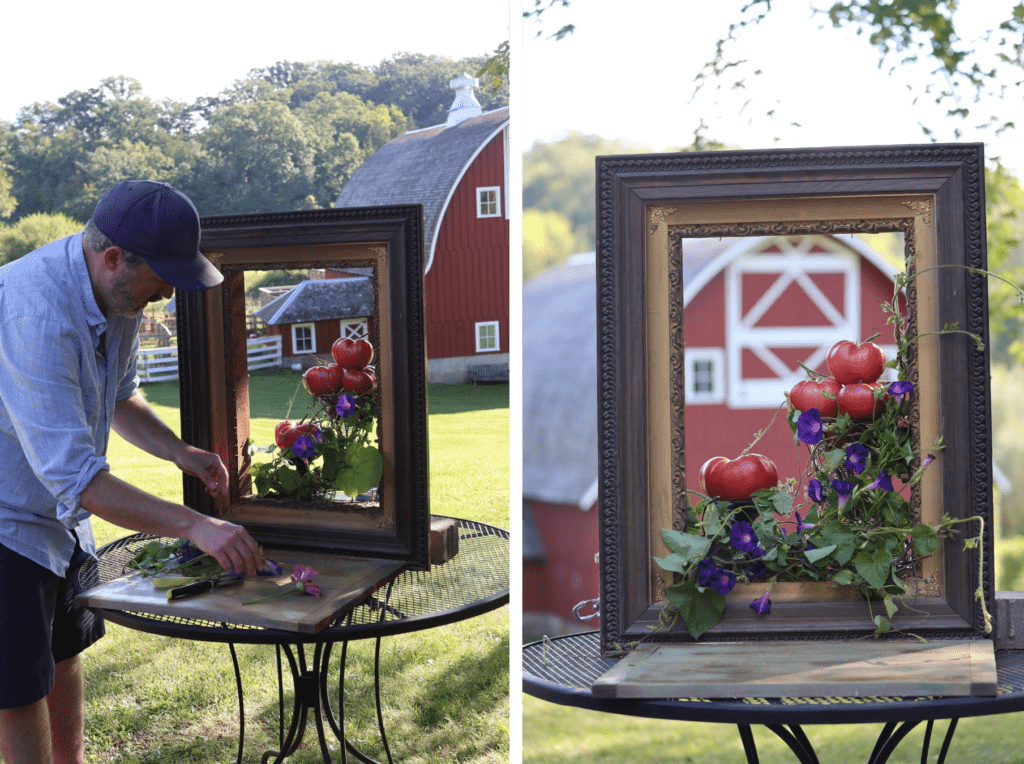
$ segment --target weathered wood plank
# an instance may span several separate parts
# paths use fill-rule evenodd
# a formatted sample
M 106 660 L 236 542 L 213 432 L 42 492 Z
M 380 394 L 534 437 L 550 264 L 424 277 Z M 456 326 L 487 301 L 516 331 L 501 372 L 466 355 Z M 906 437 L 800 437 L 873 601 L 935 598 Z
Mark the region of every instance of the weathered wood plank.
M 989 696 L 998 694 L 993 643 L 988 640 L 938 640 L 930 642 L 856 641 L 711 643 L 687 645 L 641 645 L 592 685 L 594 696 L 612 698 L 854 697 Z
M 80 603 L 93 607 L 270 628 L 305 633 L 317 633 L 334 621 L 337 617 L 366 599 L 373 591 L 404 568 L 400 561 L 339 557 L 330 555 L 269 550 L 266 555 L 281 564 L 281 577 L 248 577 L 241 583 L 202 594 L 168 602 L 165 590 L 155 588 L 150 580 L 135 571 L 83 593 L 76 598 Z M 243 605 L 245 601 L 261 598 L 292 587 L 291 577 L 295 564 L 306 564 L 318 572 L 314 580 L 323 590 L 319 598 L 298 592 L 277 597 L 266 602 Z

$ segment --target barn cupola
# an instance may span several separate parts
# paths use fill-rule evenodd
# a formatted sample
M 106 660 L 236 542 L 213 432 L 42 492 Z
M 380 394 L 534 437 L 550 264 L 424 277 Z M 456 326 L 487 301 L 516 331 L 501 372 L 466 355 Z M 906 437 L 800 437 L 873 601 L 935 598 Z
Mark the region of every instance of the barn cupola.
M 471 118 L 479 116 L 483 113 L 482 108 L 475 95 L 474 90 L 479 84 L 479 80 L 464 71 L 460 76 L 449 81 L 449 87 L 456 91 L 455 99 L 448 112 L 446 128 L 455 126 Z

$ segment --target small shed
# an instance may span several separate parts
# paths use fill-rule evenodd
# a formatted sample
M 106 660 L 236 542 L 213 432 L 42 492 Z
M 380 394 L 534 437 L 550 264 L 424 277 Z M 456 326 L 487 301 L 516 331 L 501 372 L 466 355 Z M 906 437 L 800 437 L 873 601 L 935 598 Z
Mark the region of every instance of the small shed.
M 332 344 L 339 338 L 368 338 L 373 335 L 374 289 L 370 278 L 361 274 L 347 278 L 320 279 L 303 281 L 258 310 L 256 316 L 265 323 L 268 336 L 280 335 L 282 339 L 282 352 L 284 365 L 300 363 L 306 368 L 314 363 L 313 356 L 330 361 Z
M 483 113 L 473 91 L 479 81 L 465 73 L 449 82 L 456 95 L 447 123 L 409 132 L 382 146 L 358 168 L 339 193 L 335 207 L 356 207 L 399 204 L 423 204 L 425 271 L 424 275 L 425 315 L 429 382 L 468 382 L 472 365 L 508 363 L 509 329 L 509 107 Z

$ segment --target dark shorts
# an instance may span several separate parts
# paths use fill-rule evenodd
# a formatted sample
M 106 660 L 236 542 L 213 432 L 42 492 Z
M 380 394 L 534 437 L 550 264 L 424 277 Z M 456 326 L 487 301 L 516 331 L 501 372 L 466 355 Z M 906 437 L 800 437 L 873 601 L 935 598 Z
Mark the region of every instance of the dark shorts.
M 33 703 L 45 697 L 53 689 L 55 665 L 78 654 L 105 634 L 104 619 L 87 609 L 74 604 L 75 593 L 69 575 L 89 557 L 77 544 L 67 578 L 61 578 L 45 568 L 0 544 L 0 674 L 0 709 L 15 708 Z

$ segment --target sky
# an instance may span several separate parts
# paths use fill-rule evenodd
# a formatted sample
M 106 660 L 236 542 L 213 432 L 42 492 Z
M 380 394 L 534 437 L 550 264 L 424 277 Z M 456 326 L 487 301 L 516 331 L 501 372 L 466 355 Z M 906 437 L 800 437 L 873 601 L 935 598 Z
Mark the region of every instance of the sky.
M 556 140 L 572 130 L 643 145 L 657 151 L 690 144 L 702 118 L 709 127 L 704 135 L 746 149 L 867 145 L 929 142 L 918 123 L 928 125 L 940 141 L 954 141 L 954 122 L 926 96 L 915 105 L 908 84 L 927 82 L 929 67 L 902 67 L 890 76 L 888 63 L 879 70 L 877 53 L 865 36 L 831 28 L 822 17 L 812 18 L 809 0 L 777 2 L 765 22 L 742 33 L 740 50 L 749 61 L 745 89 L 715 93 L 708 87 L 692 100 L 695 74 L 713 57 L 715 41 L 724 36 L 745 0 L 645 0 L 632 6 L 619 0 L 572 0 L 569 7 L 546 10 L 543 28 L 530 19 L 523 23 L 520 119 L 523 146 L 527 149 L 536 141 Z M 995 112 L 1020 126 L 1001 135 L 967 129 L 959 140 L 986 142 L 985 157 L 998 156 L 1021 177 L 1024 167 L 1024 85 L 1014 97 L 976 107 L 977 114 Z M 981 32 L 1008 17 L 1015 0 L 971 0 L 962 20 L 965 45 L 982 46 Z M 565 23 L 576 24 L 575 32 L 559 42 L 545 36 Z M 631 6 L 643 13 L 624 13 Z M 534 33 L 546 30 L 539 40 Z
M 124 75 L 140 81 L 144 94 L 158 101 L 167 98 L 184 101 L 215 95 L 252 70 L 284 60 L 304 62 L 323 59 L 371 65 L 400 52 L 436 54 L 453 58 L 490 53 L 509 36 L 509 5 L 499 0 L 388 0 L 384 3 L 307 0 L 293 4 L 260 0 L 238 3 L 221 0 L 179 0 L 164 4 L 117 0 L 87 3 L 56 0 L 44 4 L 9 3 L 4 11 L 4 41 L 0 49 L 0 67 L 6 73 L 0 93 L 0 120 L 13 120 L 19 109 L 36 101 L 54 101 L 68 92 L 96 87 L 105 77 Z

